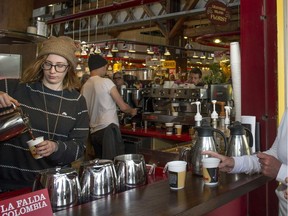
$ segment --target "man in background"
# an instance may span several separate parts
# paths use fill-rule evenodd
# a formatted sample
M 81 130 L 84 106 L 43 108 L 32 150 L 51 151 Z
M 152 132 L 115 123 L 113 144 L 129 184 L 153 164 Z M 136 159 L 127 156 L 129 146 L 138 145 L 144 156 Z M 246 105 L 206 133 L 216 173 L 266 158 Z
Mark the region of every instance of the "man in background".
M 112 159 L 116 156 L 125 153 L 119 125 L 116 104 L 120 109 L 121 111 L 132 116 L 137 115 L 137 110 L 130 107 L 123 99 L 119 93 L 115 85 L 111 79 L 105 77 L 107 70 L 107 61 L 101 55 L 90 55 L 88 62 L 90 73 L 90 77 L 83 86 L 81 92 L 84 96 L 86 100 L 90 122 L 90 129 L 91 141 L 97 158 Z

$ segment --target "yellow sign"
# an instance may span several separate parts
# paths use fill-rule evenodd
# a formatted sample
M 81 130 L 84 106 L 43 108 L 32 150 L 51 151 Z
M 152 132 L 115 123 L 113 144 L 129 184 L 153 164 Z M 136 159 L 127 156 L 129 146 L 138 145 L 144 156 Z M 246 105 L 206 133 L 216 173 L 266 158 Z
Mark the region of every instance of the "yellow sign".
M 162 66 L 165 68 L 176 68 L 176 61 L 172 60 L 167 60 L 169 61 L 164 61 Z

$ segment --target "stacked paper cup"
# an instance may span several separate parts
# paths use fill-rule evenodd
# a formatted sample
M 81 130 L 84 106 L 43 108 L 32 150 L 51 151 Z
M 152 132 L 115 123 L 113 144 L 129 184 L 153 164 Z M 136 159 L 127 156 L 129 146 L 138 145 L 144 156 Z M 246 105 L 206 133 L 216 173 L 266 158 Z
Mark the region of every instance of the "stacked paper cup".
M 235 107 L 235 120 L 237 121 L 241 121 L 241 62 L 240 51 L 239 42 L 231 42 L 230 45 L 230 58 L 231 70 L 232 78 L 233 92 Z

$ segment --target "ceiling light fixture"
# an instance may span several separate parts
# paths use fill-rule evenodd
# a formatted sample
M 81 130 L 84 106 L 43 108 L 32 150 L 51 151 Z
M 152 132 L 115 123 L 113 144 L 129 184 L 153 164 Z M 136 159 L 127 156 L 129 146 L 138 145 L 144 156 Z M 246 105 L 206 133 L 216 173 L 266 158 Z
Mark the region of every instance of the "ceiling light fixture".
M 123 58 L 127 58 L 125 59 L 129 58 L 129 56 L 127 52 L 125 52 Z
M 170 56 L 171 55 L 167 47 L 166 46 L 164 55 L 166 56 Z
M 222 42 L 222 40 L 218 38 L 217 38 L 212 41 L 217 44 L 218 44 Z
M 156 55 L 154 54 L 152 58 L 150 59 L 153 61 L 157 61 L 158 59 Z
M 101 51 L 97 45 L 94 52 L 96 54 L 101 54 Z
M 185 49 L 192 49 L 192 46 L 188 41 L 185 46 Z
M 164 62 L 166 60 L 164 56 L 161 56 L 160 59 L 161 62 Z
M 153 47 L 151 45 L 148 50 L 148 47 L 147 50 L 147 54 L 152 55 L 154 54 Z
M 111 51 L 114 52 L 118 52 L 119 51 L 117 46 L 114 44 L 113 45 Z
M 136 52 L 134 48 L 134 45 L 132 44 L 130 44 L 128 52 L 133 53 L 135 53 Z
M 200 59 L 206 59 L 206 57 L 205 52 L 201 52 L 203 53 L 201 54 Z
M 76 70 L 81 70 L 82 69 L 80 64 L 77 64 Z
M 197 54 L 195 50 L 194 53 L 192 57 L 195 58 L 199 58 L 198 54 Z
M 127 49 L 127 46 L 125 41 L 123 44 L 123 48 L 122 46 L 123 49 Z
M 106 41 L 105 48 L 106 50 L 110 49 L 110 48 L 107 42 Z
M 82 57 L 83 56 L 87 55 L 87 53 L 85 49 L 84 47 L 81 53 Z
M 213 58 L 212 54 L 208 54 L 208 55 L 207 59 L 210 60 L 214 59 Z
M 109 50 L 107 54 L 107 57 L 113 57 L 113 56 L 110 50 Z

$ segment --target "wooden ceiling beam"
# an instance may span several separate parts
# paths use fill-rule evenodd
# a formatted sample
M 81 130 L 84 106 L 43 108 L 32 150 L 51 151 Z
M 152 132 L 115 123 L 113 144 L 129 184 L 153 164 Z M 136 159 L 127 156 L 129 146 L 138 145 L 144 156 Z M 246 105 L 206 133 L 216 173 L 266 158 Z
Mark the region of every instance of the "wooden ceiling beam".
M 176 23 L 170 31 L 168 37 L 169 39 L 173 38 L 178 34 L 180 29 L 181 29 L 183 24 L 187 18 L 188 17 L 181 17 Z M 194 9 L 197 4 L 200 1 L 198 0 L 193 0 L 191 1 L 187 1 L 184 7 L 184 10 L 189 10 Z

